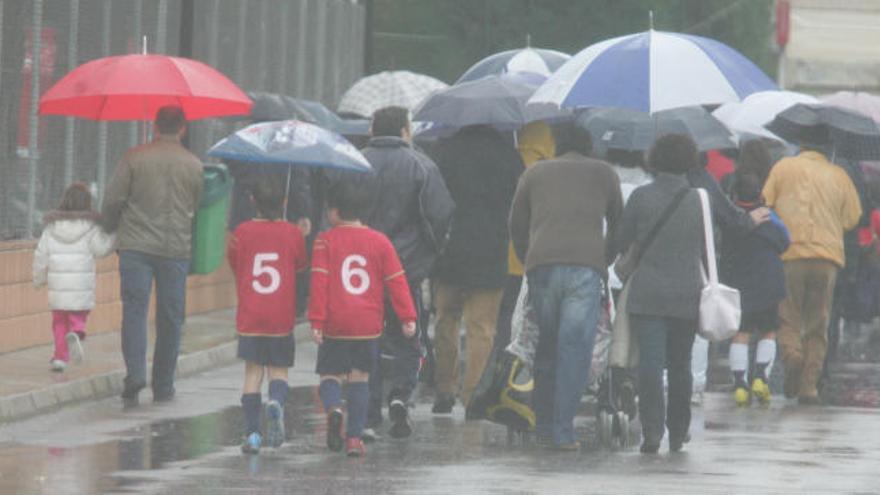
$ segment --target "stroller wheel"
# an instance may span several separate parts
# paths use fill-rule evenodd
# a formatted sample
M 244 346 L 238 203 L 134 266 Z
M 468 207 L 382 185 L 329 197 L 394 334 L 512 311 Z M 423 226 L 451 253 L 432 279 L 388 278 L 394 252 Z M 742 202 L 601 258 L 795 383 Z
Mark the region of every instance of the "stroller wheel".
M 617 438 L 617 442 L 621 449 L 627 448 L 630 444 L 630 420 L 628 415 L 624 411 L 620 411 L 616 414 L 617 430 L 616 428 Z

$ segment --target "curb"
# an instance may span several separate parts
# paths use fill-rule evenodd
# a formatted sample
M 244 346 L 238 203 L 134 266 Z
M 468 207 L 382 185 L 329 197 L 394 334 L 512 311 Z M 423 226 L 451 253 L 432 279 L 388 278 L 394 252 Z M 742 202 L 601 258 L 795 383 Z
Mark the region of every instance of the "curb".
M 125 369 L 114 371 L 77 380 L 53 385 L 40 389 L 0 398 L 0 426 L 16 421 L 58 410 L 63 407 L 90 400 L 98 400 L 122 394 Z M 179 356 L 176 373 L 176 379 L 180 379 L 237 362 L 237 341 L 233 340 L 214 347 Z M 311 335 L 306 322 L 295 325 L 294 338 L 297 346 L 311 341 Z M 148 362 L 147 375 L 150 376 L 152 365 Z
M 118 370 L 28 392 L 0 398 L 0 423 L 7 423 L 54 411 L 66 406 L 88 400 L 99 400 L 122 393 L 125 370 Z M 232 341 L 204 350 L 179 356 L 176 374 L 177 379 L 193 375 L 207 370 L 236 362 L 236 342 Z M 148 364 L 148 376 L 152 367 Z

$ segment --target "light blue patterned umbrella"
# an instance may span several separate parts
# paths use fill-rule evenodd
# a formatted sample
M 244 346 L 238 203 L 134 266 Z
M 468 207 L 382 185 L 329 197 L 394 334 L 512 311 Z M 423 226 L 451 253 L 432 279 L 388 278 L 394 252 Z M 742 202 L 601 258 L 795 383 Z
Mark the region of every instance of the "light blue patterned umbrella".
M 257 123 L 240 130 L 217 143 L 209 151 L 207 155 L 224 159 L 265 164 L 279 164 L 301 166 L 333 168 L 364 172 L 373 171 L 366 158 L 347 140 L 338 134 L 315 125 L 296 120 L 281 121 Z

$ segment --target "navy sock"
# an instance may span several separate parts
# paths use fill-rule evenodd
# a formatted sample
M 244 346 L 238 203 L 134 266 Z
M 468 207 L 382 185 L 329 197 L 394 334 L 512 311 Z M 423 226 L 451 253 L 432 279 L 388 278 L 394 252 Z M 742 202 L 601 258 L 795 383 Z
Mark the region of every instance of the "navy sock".
M 270 400 L 276 400 L 282 407 L 285 405 L 287 398 L 289 389 L 287 381 L 282 380 L 273 380 L 269 382 L 268 392 Z
M 370 393 L 368 383 L 364 382 L 354 382 L 347 385 L 347 413 L 348 411 L 346 435 L 349 438 L 361 438 L 366 420 L 370 397 Z
M 319 394 L 323 404 L 325 412 L 328 412 L 333 409 L 341 407 L 342 403 L 341 396 L 341 387 L 339 382 L 334 379 L 326 379 L 321 381 L 319 388 Z
M 250 394 L 243 394 L 241 397 L 241 403 L 244 411 L 247 434 L 256 433 L 260 432 L 261 393 L 252 393 Z
M 766 382 L 767 380 L 767 375 L 766 371 L 769 363 L 756 363 L 755 366 L 756 369 L 755 374 L 756 374 L 755 378 L 760 378 Z

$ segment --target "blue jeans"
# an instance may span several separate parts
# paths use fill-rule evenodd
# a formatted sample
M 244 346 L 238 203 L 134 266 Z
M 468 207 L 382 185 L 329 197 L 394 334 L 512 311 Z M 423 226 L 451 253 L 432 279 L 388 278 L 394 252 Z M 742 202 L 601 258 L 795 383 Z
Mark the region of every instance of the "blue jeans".
M 529 291 L 540 332 L 534 363 L 535 386 L 533 401 L 537 422 L 536 428 L 538 436 L 549 437 L 557 445 L 570 444 L 576 441 L 573 422 L 587 383 L 599 313 L 601 296 L 601 278 L 596 270 L 583 266 L 549 265 L 535 268 L 528 273 Z
M 122 349 L 127 371 L 124 395 L 128 397 L 134 396 L 146 383 L 147 322 L 151 291 L 154 279 L 156 286 L 156 335 L 153 358 L 152 385 L 154 396 L 166 397 L 174 394 L 174 378 L 180 345 L 181 329 L 185 316 L 186 282 L 190 260 L 167 258 L 130 250 L 119 251 L 119 263 L 123 309 L 122 334 Z
M 382 372 L 382 352 L 393 357 L 390 378 L 392 384 L 387 399 L 388 404 L 396 398 L 408 403 L 418 383 L 419 373 L 424 352 L 423 339 L 425 325 L 423 319 L 422 297 L 421 282 L 410 282 L 409 284 L 417 314 L 415 337 L 407 338 L 402 333 L 402 326 L 390 302 L 386 300 L 385 309 L 385 328 L 376 350 L 374 365 L 369 377 L 370 397 L 367 426 L 375 427 L 382 423 L 382 408 L 385 382 Z
M 639 347 L 639 412 L 645 444 L 659 445 L 664 435 L 664 421 L 671 438 L 682 439 L 688 434 L 691 417 L 690 403 L 692 391 L 691 354 L 698 322 L 673 318 L 630 314 L 630 325 Z M 668 405 L 664 404 L 663 377 L 664 366 L 668 371 Z

